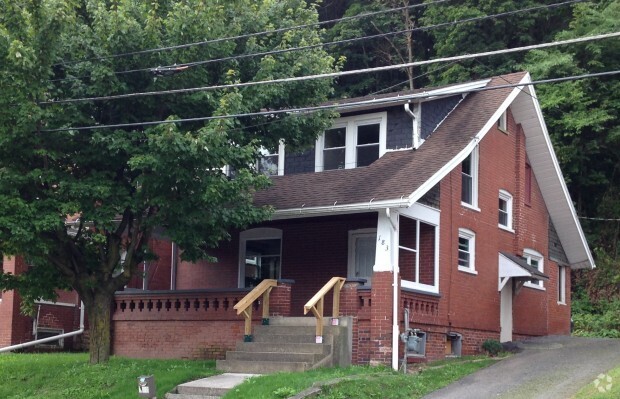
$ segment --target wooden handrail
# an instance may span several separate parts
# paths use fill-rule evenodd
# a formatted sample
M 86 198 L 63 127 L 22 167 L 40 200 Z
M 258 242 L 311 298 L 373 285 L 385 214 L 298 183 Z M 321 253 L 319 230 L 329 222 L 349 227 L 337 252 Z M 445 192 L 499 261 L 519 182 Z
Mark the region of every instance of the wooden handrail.
M 333 300 L 332 317 L 336 319 L 339 315 L 340 292 L 347 278 L 339 277 L 333 277 L 304 305 L 304 315 L 311 311 L 317 320 L 316 329 L 316 343 L 322 343 L 323 329 L 323 323 L 324 297 L 333 287 Z
M 252 327 L 251 323 L 252 315 L 252 306 L 254 302 L 262 296 L 263 300 L 263 310 L 262 315 L 263 323 L 267 324 L 269 317 L 269 296 L 272 289 L 277 286 L 277 280 L 271 279 L 265 279 L 255 287 L 241 300 L 233 307 L 237 311 L 237 315 L 243 314 L 245 319 L 244 337 L 244 341 L 248 342 L 252 341 Z

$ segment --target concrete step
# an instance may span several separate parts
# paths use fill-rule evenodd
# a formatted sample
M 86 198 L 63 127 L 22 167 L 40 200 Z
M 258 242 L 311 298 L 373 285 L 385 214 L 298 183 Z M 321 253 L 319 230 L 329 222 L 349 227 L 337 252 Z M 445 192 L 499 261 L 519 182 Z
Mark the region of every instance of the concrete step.
M 267 334 L 263 333 L 254 335 L 253 342 L 259 343 L 290 344 L 316 344 L 316 338 L 314 334 L 293 335 L 291 334 Z M 324 338 L 324 344 L 326 341 Z
M 261 343 L 253 342 L 238 342 L 236 346 L 236 350 L 246 352 L 262 352 L 285 353 L 289 352 L 292 353 L 312 353 L 326 355 L 330 353 L 332 345 L 311 343 L 275 343 L 259 342 Z
M 310 334 L 312 335 L 316 334 L 315 326 L 300 326 L 278 325 L 258 325 L 254 327 L 253 333 L 254 335 L 267 334 L 292 335 L 303 335 Z M 339 335 L 345 328 L 341 326 L 334 326 L 328 325 L 323 327 L 323 335 Z
M 232 371 L 240 373 L 259 373 L 263 374 L 274 373 L 282 371 L 291 372 L 302 372 L 310 369 L 311 365 L 304 362 L 289 362 L 267 361 L 262 361 L 230 360 L 217 360 L 216 365 L 216 369 L 222 371 Z
M 229 351 L 226 355 L 226 360 L 240 360 L 260 362 L 266 361 L 275 362 L 295 362 L 293 363 L 301 362 L 308 363 L 312 365 L 324 357 L 326 356 L 322 354 L 304 353 L 258 352 Z
M 204 395 L 190 395 L 174 393 L 167 393 L 165 396 L 166 399 L 221 399 L 222 396 Z
M 164 395 L 168 399 L 217 399 L 222 397 L 227 392 L 235 386 L 241 383 L 246 379 L 256 375 L 256 374 L 226 373 L 188 382 L 177 386 L 174 392 Z

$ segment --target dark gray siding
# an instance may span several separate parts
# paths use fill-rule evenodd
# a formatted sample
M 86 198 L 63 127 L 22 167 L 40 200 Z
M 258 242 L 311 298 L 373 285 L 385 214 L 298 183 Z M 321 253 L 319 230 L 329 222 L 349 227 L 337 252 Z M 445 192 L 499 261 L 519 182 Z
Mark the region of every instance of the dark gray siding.
M 548 236 L 549 234 L 549 246 L 548 251 L 550 259 L 560 264 L 565 266 L 569 265 L 568 260 L 564 251 L 556 230 L 555 229 L 551 219 L 549 219 Z
M 412 142 L 413 138 L 412 137 L 413 122 L 411 116 L 408 115 L 402 107 L 394 107 L 387 110 L 387 121 L 386 144 L 386 149 L 394 149 L 411 148 L 413 144 Z
M 421 118 L 421 135 L 422 139 L 426 139 L 435 129 L 438 125 L 455 107 L 462 99 L 461 94 L 432 101 L 422 103 Z
M 433 187 L 423 196 L 418 201 L 418 203 L 426 205 L 440 210 L 440 184 L 438 183 Z
M 315 149 L 313 148 L 302 153 L 292 154 L 286 153 L 285 157 L 284 174 L 292 174 L 314 172 L 315 168 Z

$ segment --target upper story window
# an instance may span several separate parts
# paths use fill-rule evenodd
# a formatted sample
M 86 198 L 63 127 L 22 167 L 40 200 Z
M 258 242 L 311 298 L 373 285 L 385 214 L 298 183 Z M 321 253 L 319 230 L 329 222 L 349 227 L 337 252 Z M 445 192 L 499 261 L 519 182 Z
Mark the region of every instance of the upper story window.
M 477 145 L 467 158 L 461 163 L 462 173 L 462 181 L 461 200 L 463 205 L 477 209 L 478 207 L 478 155 L 479 153 Z
M 499 130 L 505 133 L 507 133 L 507 111 L 504 111 L 498 120 L 498 121 L 497 125 Z
M 278 148 L 274 151 L 270 151 L 262 146 L 259 150 L 261 156 L 257 162 L 257 169 L 262 173 L 269 176 L 278 175 L 284 175 L 284 161 L 285 149 L 284 142 L 280 141 Z
M 558 266 L 558 304 L 566 304 L 566 267 Z
M 364 166 L 368 166 L 385 153 L 386 147 L 387 113 L 382 112 L 338 119 L 330 129 L 326 130 L 324 134 L 318 138 L 316 145 L 315 162 L 315 172 L 337 169 L 346 169 Z
M 470 230 L 461 228 L 459 229 L 458 244 L 458 270 L 476 274 L 475 266 L 475 233 Z
M 530 164 L 526 162 L 525 167 L 525 190 L 524 201 L 526 205 L 531 205 L 532 193 L 532 169 Z
M 538 269 L 540 273 L 544 273 L 544 258 L 542 254 L 534 250 L 526 248 L 523 252 L 523 257 L 527 262 L 530 265 Z M 533 288 L 544 289 L 543 280 L 536 279 L 525 283 L 524 285 Z
M 498 218 L 498 227 L 511 231 L 513 231 L 513 218 L 512 214 L 513 202 L 513 198 L 511 194 L 504 190 L 500 190 L 499 193 Z

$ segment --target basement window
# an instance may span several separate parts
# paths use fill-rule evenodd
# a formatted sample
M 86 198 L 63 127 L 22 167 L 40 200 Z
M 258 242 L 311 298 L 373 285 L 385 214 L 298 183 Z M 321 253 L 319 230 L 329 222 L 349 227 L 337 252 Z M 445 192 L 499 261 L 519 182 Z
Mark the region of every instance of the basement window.
M 64 330 L 60 329 L 44 328 L 37 328 L 36 335 L 35 339 L 38 340 L 47 338 L 63 334 Z M 38 347 L 55 348 L 64 348 L 64 340 L 65 339 L 61 338 L 57 340 L 35 345 Z
M 460 357 L 462 352 L 462 335 L 458 333 L 448 332 L 446 335 L 446 340 L 445 353 L 446 357 Z

